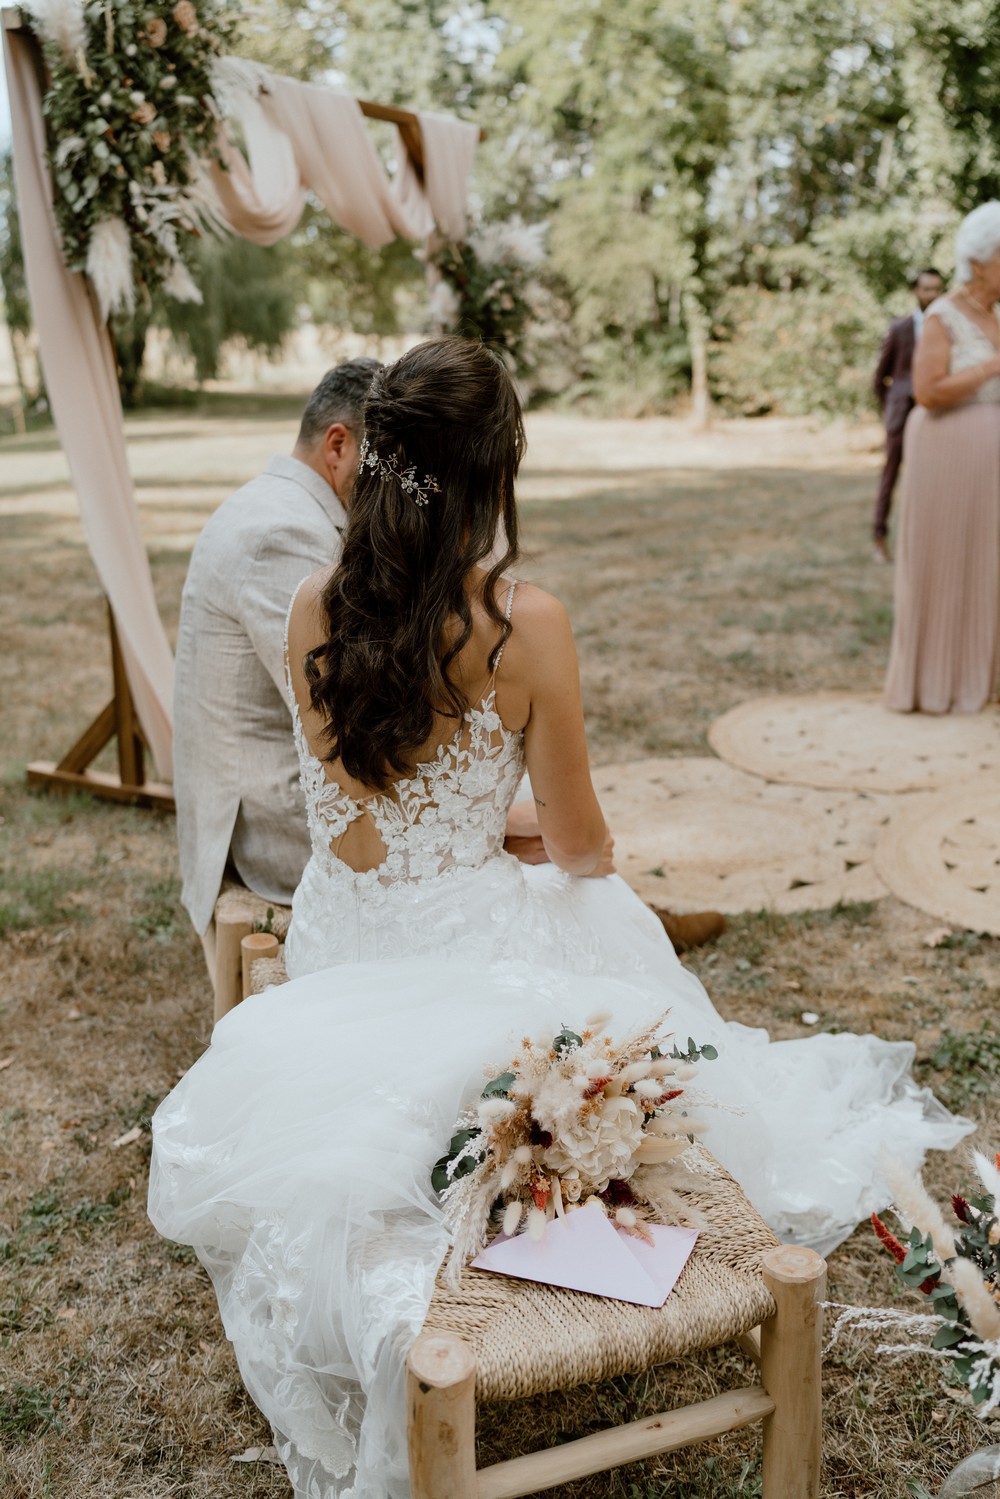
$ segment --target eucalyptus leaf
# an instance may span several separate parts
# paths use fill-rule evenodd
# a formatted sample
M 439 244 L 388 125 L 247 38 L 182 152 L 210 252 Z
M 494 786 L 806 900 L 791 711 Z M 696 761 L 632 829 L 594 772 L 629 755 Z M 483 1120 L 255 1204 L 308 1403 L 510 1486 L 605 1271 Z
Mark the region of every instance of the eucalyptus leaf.
M 478 1129 L 468 1129 L 456 1132 L 451 1139 L 447 1153 L 438 1160 L 432 1169 L 431 1178 L 432 1185 L 436 1191 L 442 1192 L 453 1182 L 475 1170 L 479 1162 L 479 1157 L 473 1152 L 464 1157 L 452 1171 L 451 1164 L 469 1142 L 483 1133 Z
M 507 1097 L 510 1086 L 515 1080 L 515 1074 L 511 1072 L 506 1072 L 486 1083 L 481 1096 L 484 1099 L 499 1097 Z
M 953 1323 L 949 1323 L 937 1330 L 930 1345 L 934 1349 L 945 1349 L 956 1346 L 966 1341 L 969 1335 L 969 1329 Z

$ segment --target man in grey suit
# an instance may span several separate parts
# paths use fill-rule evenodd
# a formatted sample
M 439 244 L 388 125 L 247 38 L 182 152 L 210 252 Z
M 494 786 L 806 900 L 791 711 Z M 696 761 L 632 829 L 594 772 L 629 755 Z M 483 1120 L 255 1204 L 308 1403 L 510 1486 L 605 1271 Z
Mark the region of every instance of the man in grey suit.
M 324 377 L 307 403 L 292 456 L 274 456 L 263 473 L 225 500 L 207 523 L 194 548 L 183 592 L 177 645 L 174 714 L 175 791 L 183 902 L 212 962 L 212 918 L 227 864 L 245 886 L 276 904 L 288 904 L 308 858 L 310 846 L 285 686 L 284 626 L 291 599 L 301 580 L 338 556 L 358 463 L 363 402 L 379 362 L 362 358 L 337 366 Z

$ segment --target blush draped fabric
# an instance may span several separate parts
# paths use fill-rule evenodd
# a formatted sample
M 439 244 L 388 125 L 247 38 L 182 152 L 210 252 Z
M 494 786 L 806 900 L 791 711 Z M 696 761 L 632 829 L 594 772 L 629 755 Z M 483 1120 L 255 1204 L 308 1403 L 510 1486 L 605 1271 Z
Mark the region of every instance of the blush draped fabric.
M 78 498 L 87 541 L 116 622 L 138 716 L 162 779 L 171 779 L 173 659 L 157 607 L 128 464 L 112 345 L 84 277 L 66 270 L 53 211 L 35 43 L 27 31 L 4 31 L 5 57 L 11 104 L 15 171 L 26 256 L 26 273 L 49 398 Z M 421 115 L 425 180 L 423 185 L 403 148 L 395 178 L 389 178 L 368 133 L 358 102 L 347 94 L 253 70 L 237 61 L 234 68 L 262 78 L 265 91 L 231 89 L 249 160 L 223 135 L 220 146 L 229 170 L 213 165 L 209 171 L 225 223 L 234 231 L 264 246 L 277 242 L 297 224 L 309 190 L 317 196 L 337 224 L 375 248 L 398 236 L 421 240 L 436 228 L 447 238 L 461 238 L 465 231 L 468 179 L 478 135 L 477 127 L 447 116 Z
M 4 43 L 12 122 L 13 152 L 25 255 L 25 268 L 49 400 L 78 498 L 87 541 L 116 622 L 136 709 L 161 777 L 170 780 L 173 660 L 156 602 L 127 459 L 115 362 L 109 335 L 83 276 L 69 271 L 63 262 L 52 206 L 52 186 L 45 158 L 45 135 L 34 49 L 27 34 L 4 30 Z
M 313 191 L 335 223 L 374 248 L 397 238 L 425 239 L 436 227 L 448 239 L 460 239 L 465 235 L 467 186 L 479 128 L 455 118 L 427 113 L 419 116 L 424 146 L 425 181 L 422 185 L 401 141 L 398 169 L 393 180 L 385 172 L 356 99 L 339 91 L 264 73 L 260 93 L 234 88 L 232 108 L 243 134 L 249 161 L 224 137 L 221 144 L 226 168 L 214 165 L 211 176 L 226 221 L 233 230 L 259 244 L 271 245 L 295 228 L 303 210 L 307 191 Z

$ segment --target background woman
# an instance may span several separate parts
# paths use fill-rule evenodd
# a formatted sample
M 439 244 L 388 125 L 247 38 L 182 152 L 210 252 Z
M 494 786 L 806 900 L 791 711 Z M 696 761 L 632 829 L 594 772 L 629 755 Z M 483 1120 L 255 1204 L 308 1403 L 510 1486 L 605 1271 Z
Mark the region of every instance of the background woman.
M 885 706 L 898 711 L 977 712 L 996 694 L 1000 669 L 1000 327 L 994 307 L 1000 295 L 1000 201 L 982 204 L 962 221 L 956 240 L 956 290 L 928 307 L 913 364 L 914 395 L 918 404 L 908 419 L 904 442 L 904 473 L 896 575 L 894 631 L 884 693 Z

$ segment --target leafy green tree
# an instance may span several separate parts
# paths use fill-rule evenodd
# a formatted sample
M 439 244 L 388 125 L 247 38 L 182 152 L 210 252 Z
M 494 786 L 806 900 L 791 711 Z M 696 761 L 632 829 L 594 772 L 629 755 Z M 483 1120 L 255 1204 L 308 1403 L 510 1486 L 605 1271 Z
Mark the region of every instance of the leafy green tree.
M 299 281 L 293 274 L 294 252 L 283 242 L 266 250 L 236 236 L 218 240 L 205 238 L 199 247 L 195 275 L 204 299 L 201 305 L 165 300 L 160 315 L 177 342 L 193 357 L 198 383 L 218 376 L 224 346 L 230 340 L 240 339 L 251 350 L 271 357 L 278 353 L 285 338 L 296 325 Z
M 424 271 L 412 244 L 398 239 L 379 249 L 371 249 L 353 236 L 331 224 L 326 214 L 308 206 L 302 222 L 292 237 L 289 258 L 316 321 L 377 337 L 386 336 L 421 326 L 425 313 Z
M 33 327 L 30 303 L 26 284 L 23 251 L 14 182 L 12 153 L 8 150 L 0 155 L 0 289 L 3 295 L 4 315 L 9 333 L 16 378 L 23 408 L 28 408 L 45 396 L 40 376 L 34 382 L 29 379 L 25 346 Z

